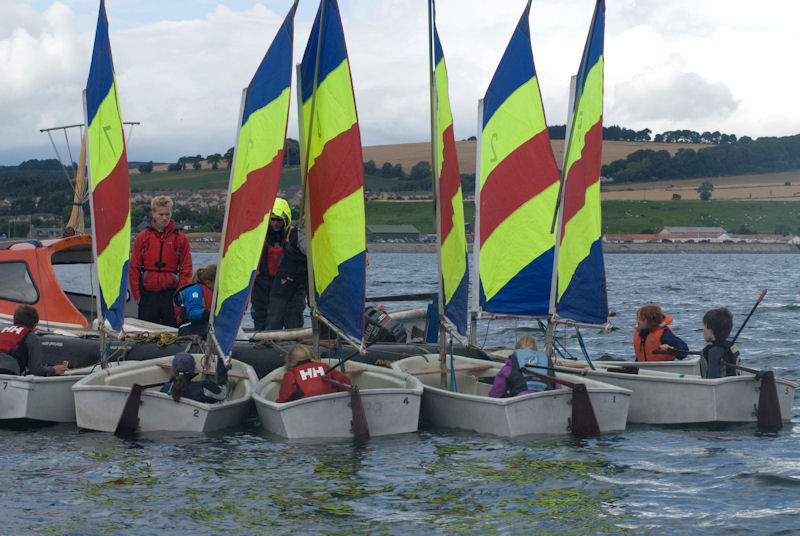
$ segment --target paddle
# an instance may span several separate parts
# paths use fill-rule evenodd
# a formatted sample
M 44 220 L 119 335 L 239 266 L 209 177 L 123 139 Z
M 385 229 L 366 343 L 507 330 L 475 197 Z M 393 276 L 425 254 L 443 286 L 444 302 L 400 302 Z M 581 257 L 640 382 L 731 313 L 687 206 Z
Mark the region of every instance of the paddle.
M 572 434 L 578 437 L 596 437 L 600 435 L 600 429 L 585 384 L 581 383 L 574 383 L 551 376 L 539 373 L 526 366 L 521 368 L 521 371 L 534 375 L 540 378 L 566 386 L 572 390 L 572 417 L 570 426 L 570 430 Z
M 138 415 L 142 392 L 146 389 L 163 385 L 164 382 L 155 383 L 142 385 L 138 384 L 134 384 L 124 406 L 114 433 L 115 436 L 123 438 L 134 434 L 138 427 L 139 420 Z
M 351 426 L 354 438 L 358 442 L 365 442 L 369 440 L 370 436 L 366 417 L 358 386 L 354 385 L 348 385 L 326 376 L 325 375 L 324 380 L 350 392 L 350 402 L 352 415 Z
M 747 323 L 757 307 L 761 302 L 767 292 L 767 289 L 764 289 L 754 305 L 740 327 L 735 335 L 731 341 L 731 345 L 733 345 L 744 327 Z
M 367 297 L 364 301 L 371 302 L 396 301 L 427 301 L 432 299 L 437 294 L 431 293 L 418 293 L 416 294 L 392 295 L 387 296 Z

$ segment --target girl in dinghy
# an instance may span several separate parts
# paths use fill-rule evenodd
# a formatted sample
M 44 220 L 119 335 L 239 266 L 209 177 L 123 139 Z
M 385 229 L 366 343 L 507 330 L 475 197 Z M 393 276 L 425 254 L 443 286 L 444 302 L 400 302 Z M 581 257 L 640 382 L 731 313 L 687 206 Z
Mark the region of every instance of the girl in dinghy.
M 227 371 L 221 359 L 217 358 L 216 374 L 214 380 L 191 381 L 195 374 L 196 363 L 193 355 L 186 353 L 177 353 L 174 357 L 172 362 L 173 376 L 163 385 L 161 392 L 171 395 L 176 402 L 183 398 L 205 403 L 212 403 L 224 401 L 228 394 Z
M 683 359 L 687 354 L 679 352 L 668 352 L 671 350 L 688 351 L 688 346 L 684 341 L 672 333 L 668 325 L 674 320 L 671 316 L 665 315 L 658 304 L 649 304 L 639 308 L 637 312 L 637 324 L 633 338 L 633 342 L 637 361 L 670 361 L 676 359 Z M 661 350 L 665 353 L 655 353 L 654 350 Z
M 546 381 L 522 374 L 521 367 L 530 366 L 542 369 L 542 373 L 547 373 L 547 369 L 550 365 L 547 356 L 539 351 L 535 339 L 529 335 L 523 335 L 517 340 L 514 353 L 508 357 L 505 364 L 495 378 L 492 387 L 489 392 L 489 396 L 495 398 L 501 398 L 519 396 L 525 394 L 547 390 L 549 387 Z
M 324 379 L 326 375 L 338 383 L 350 386 L 351 382 L 349 377 L 335 369 L 329 372 L 329 366 L 316 360 L 310 350 L 302 344 L 296 344 L 289 351 L 286 357 L 286 364 L 277 402 L 282 403 L 317 395 L 334 393 L 344 389 Z

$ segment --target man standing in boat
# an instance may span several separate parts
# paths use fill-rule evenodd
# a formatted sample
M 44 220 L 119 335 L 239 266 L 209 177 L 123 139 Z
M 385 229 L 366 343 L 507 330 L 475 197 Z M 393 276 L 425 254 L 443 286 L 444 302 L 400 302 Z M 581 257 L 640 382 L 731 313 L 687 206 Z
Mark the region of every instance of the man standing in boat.
M 251 314 L 256 332 L 266 330 L 272 285 L 278 270 L 283 251 L 287 233 L 291 227 L 291 209 L 286 200 L 278 197 L 275 201 L 270 217 L 269 225 L 258 268 L 258 272 L 255 278 L 251 294 Z
M 192 275 L 192 262 L 188 238 L 181 230 L 177 229 L 172 218 L 172 199 L 166 196 L 156 196 L 151 201 L 152 219 L 149 226 L 138 234 L 133 245 L 129 273 L 129 279 L 133 297 L 138 303 L 139 319 L 177 328 L 177 313 L 173 300 L 175 292 L 180 288 L 190 284 Z
M 298 228 L 291 225 L 287 231 L 284 243 L 284 248 L 270 292 L 270 301 L 266 324 L 266 330 L 292 329 L 304 327 L 304 311 L 308 294 L 308 273 L 305 232 L 302 225 Z

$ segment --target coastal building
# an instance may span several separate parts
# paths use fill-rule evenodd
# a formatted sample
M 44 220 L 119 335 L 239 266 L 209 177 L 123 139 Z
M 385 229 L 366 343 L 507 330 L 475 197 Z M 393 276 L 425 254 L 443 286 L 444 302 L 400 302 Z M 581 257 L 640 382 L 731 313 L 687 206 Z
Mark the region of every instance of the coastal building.
M 411 241 L 415 242 L 420 240 L 420 231 L 410 224 L 405 224 L 401 225 L 366 225 L 366 237 L 368 242 L 394 241 Z

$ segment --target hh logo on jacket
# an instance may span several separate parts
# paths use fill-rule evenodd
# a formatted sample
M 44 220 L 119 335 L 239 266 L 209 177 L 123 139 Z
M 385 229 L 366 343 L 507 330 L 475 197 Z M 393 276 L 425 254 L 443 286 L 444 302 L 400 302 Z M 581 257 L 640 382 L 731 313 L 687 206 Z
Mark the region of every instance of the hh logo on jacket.
M 325 372 L 323 366 L 317 366 L 319 367 L 301 370 L 299 371 L 302 380 L 305 381 L 312 378 L 316 378 L 320 376 L 324 376 Z

